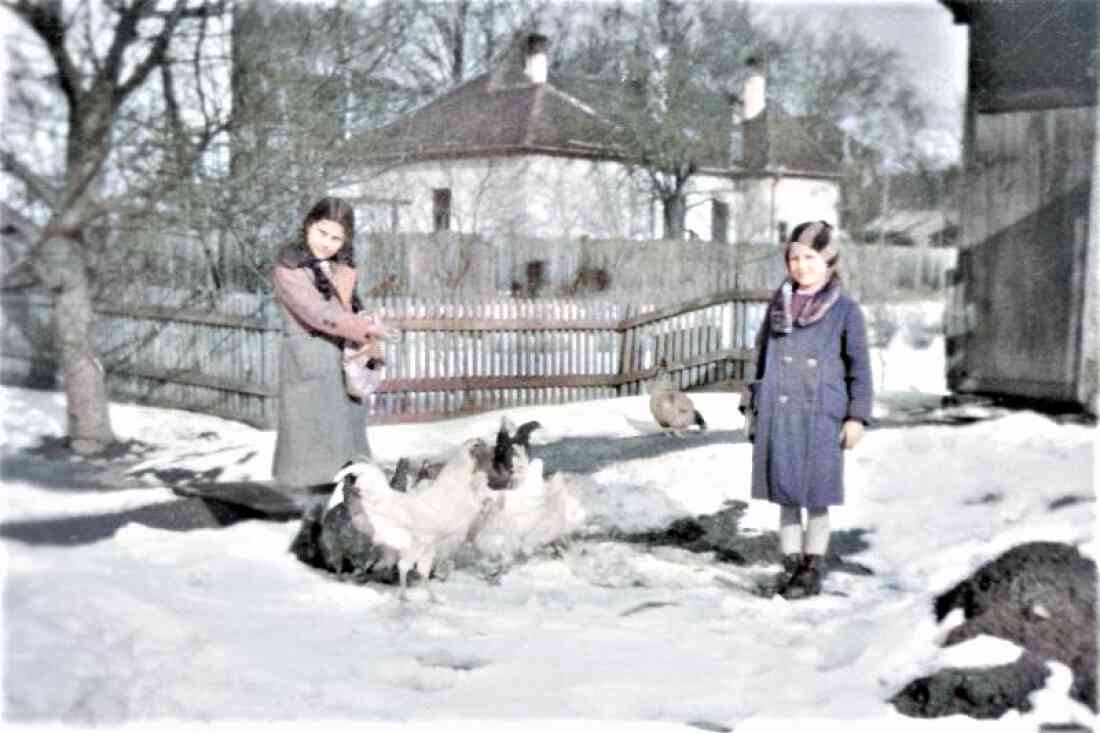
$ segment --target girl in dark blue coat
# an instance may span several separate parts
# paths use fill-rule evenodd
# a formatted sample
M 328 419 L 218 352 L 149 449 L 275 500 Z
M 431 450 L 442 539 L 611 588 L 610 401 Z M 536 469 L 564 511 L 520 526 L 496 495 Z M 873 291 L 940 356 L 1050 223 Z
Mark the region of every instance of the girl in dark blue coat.
M 843 291 L 837 272 L 839 254 L 830 225 L 821 221 L 802 223 L 793 230 L 785 252 L 788 277 L 772 299 L 757 338 L 755 372 L 749 389 L 750 439 L 754 442 L 751 498 L 767 500 L 780 505 L 779 541 L 784 560 L 777 591 L 790 600 L 818 594 L 830 532 L 828 507 L 844 503 L 843 450 L 854 448 L 871 416 L 872 381 L 864 319 L 859 305 Z M 803 509 L 807 515 L 803 530 Z

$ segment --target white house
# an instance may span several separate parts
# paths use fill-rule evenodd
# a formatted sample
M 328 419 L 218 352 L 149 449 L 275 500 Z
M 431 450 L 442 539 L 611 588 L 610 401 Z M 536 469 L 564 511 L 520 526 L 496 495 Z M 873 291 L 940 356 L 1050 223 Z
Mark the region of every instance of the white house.
M 461 85 L 374 134 L 366 144 L 370 168 L 362 180 L 347 183 L 339 192 L 355 202 L 360 218 L 373 230 L 424 233 L 447 230 L 488 236 L 510 235 L 542 238 L 653 239 L 661 237 L 660 205 L 637 177 L 630 174 L 613 125 L 593 106 L 566 92 L 547 72 L 546 37 L 534 34 L 523 37 L 493 70 Z M 806 121 L 766 107 L 763 76 L 755 75 L 745 85 L 744 108 L 730 112 L 731 149 L 723 161 L 705 162 L 689 181 L 686 226 L 692 237 L 719 242 L 776 241 L 801 220 L 821 218 L 837 224 L 841 195 L 838 171 L 842 143 L 839 137 L 826 149 L 809 137 Z

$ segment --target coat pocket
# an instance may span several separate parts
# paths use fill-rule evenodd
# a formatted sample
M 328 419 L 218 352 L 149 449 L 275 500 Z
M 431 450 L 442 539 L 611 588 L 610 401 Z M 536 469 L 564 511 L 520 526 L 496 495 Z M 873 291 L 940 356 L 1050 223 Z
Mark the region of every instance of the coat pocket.
M 822 413 L 827 416 L 837 420 L 841 420 L 846 416 L 848 400 L 846 392 L 843 386 L 837 384 L 826 382 L 822 387 L 822 396 L 821 405 Z
M 338 359 L 336 349 L 330 344 L 319 338 L 291 338 L 284 341 L 284 347 L 288 353 L 288 368 L 290 380 L 293 383 L 315 380 L 323 377 L 336 366 Z

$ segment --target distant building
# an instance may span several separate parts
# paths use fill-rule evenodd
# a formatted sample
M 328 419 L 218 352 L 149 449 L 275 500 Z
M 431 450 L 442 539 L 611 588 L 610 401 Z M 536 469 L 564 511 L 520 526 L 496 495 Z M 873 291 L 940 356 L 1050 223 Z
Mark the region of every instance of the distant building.
M 937 209 L 904 209 L 892 211 L 869 222 L 862 232 L 862 240 L 869 244 L 886 244 L 921 248 L 928 247 L 953 247 L 956 243 L 959 231 L 959 219 L 957 210 Z
M 1079 404 L 1096 415 L 1098 408 L 1098 293 L 1100 278 L 1100 192 L 1093 177 L 1100 166 L 1098 139 L 1098 80 L 1100 76 L 1100 5 L 1093 0 L 1028 1 L 940 0 L 953 14 L 956 22 L 969 25 L 969 82 L 964 133 L 957 284 L 948 307 L 947 378 L 952 390 Z
M 608 239 L 661 237 L 660 205 L 626 166 L 630 154 L 622 135 L 600 110 L 598 96 L 570 93 L 571 82 L 547 74 L 547 37 L 533 34 L 520 38 L 494 69 L 455 88 L 371 136 L 366 145 L 369 167 L 364 179 L 341 190 L 356 202 L 362 217 L 378 229 L 417 233 L 445 231 L 498 235 Z M 801 220 L 818 217 L 837 223 L 840 206 L 839 166 L 844 146 L 839 134 L 823 142 L 808 136 L 806 119 L 787 116 L 766 106 L 764 77 L 755 74 L 745 86 L 743 107 L 730 111 L 728 146 L 723 142 L 721 159 L 702 161 L 689 186 L 685 227 L 691 237 L 712 241 L 775 241 Z

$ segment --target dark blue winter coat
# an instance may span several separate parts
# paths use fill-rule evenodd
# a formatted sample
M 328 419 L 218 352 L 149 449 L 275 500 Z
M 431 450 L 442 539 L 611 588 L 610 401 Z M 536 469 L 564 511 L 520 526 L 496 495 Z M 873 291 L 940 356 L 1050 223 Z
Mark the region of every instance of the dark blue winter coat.
M 864 318 L 859 305 L 844 292 L 817 322 L 804 326 L 795 325 L 790 334 L 772 333 L 771 306 L 765 317 L 757 343 L 757 375 L 752 390 L 753 436 L 752 498 L 783 504 L 818 508 L 844 502 L 843 453 L 840 443 L 841 424 L 847 419 L 870 421 L 873 389 Z

